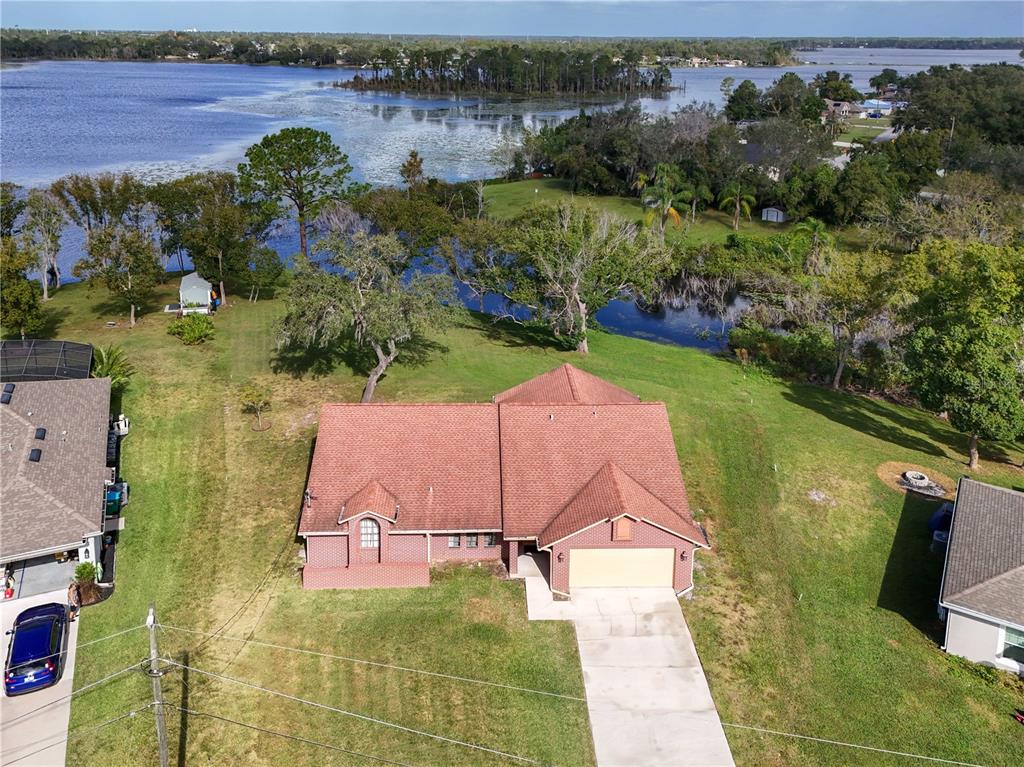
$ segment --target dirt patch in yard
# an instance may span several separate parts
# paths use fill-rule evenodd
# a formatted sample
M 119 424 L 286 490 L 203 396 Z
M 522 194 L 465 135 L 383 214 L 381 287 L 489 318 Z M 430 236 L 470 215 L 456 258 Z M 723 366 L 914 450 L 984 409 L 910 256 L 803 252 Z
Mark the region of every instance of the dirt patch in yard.
M 955 497 L 956 481 L 942 473 L 920 465 L 902 462 L 892 461 L 880 464 L 876 470 L 877 476 L 885 485 L 903 494 L 909 491 L 898 483 L 905 471 L 917 471 L 925 474 L 932 480 L 946 489 L 946 498 L 951 500 Z

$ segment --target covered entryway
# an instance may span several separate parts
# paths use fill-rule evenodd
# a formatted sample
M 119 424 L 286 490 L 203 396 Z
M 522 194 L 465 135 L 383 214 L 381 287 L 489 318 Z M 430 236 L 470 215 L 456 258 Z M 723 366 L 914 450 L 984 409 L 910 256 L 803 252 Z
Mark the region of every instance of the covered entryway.
M 573 548 L 569 554 L 569 589 L 591 587 L 671 587 L 673 583 L 675 550 L 671 548 Z

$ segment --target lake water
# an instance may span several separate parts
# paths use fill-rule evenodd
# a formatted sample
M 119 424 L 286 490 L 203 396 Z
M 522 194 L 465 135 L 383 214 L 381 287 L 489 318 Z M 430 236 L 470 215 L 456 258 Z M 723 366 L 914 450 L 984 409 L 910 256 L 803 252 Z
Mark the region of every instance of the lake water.
M 269 132 L 295 124 L 327 130 L 349 155 L 355 179 L 376 183 L 397 183 L 399 166 L 412 148 L 421 152 L 425 173 L 450 180 L 489 177 L 496 172 L 490 156 L 506 134 L 559 121 L 584 109 L 614 104 L 597 100 L 414 97 L 402 94 L 362 93 L 330 87 L 330 81 L 350 78 L 354 71 L 189 63 L 40 62 L 0 69 L 0 178 L 26 186 L 44 185 L 67 173 L 125 169 L 151 180 L 203 169 L 232 168 L 242 159 L 245 148 Z M 648 112 L 668 112 L 693 101 L 721 102 L 721 78 L 750 79 L 762 88 L 789 70 L 807 79 L 831 67 L 851 74 L 857 87 L 867 89 L 867 80 L 888 65 L 905 74 L 939 64 L 1020 61 L 1017 50 L 960 51 L 884 49 L 825 49 L 798 54 L 811 63 L 785 68 L 710 68 L 673 70 L 674 89 L 667 97 L 640 101 Z M 667 307 L 661 315 L 646 315 L 627 302 L 617 302 L 597 317 L 603 324 L 619 332 L 692 345 L 714 346 L 704 333 L 720 325 L 690 307 Z M 81 233 L 67 233 L 61 260 L 66 275 L 81 252 Z M 293 233 L 285 232 L 273 243 L 286 257 L 297 250 Z

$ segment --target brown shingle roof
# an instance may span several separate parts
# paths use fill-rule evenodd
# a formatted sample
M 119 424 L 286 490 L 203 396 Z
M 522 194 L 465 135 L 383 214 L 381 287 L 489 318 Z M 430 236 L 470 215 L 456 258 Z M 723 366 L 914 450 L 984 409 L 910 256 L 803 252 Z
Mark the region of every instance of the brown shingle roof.
M 339 518 L 339 524 L 354 516 L 367 512 L 395 521 L 400 510 L 397 498 L 374 479 L 344 502 Z
M 617 507 L 704 545 L 706 540 L 690 514 L 667 413 L 663 403 L 641 403 L 631 394 L 568 365 L 497 396 L 499 404 L 471 405 L 332 404 L 323 407 L 308 486 L 312 501 L 304 507 L 299 527 L 300 535 L 344 532 L 343 519 L 370 509 L 388 518 L 397 505 L 395 530 L 501 530 L 506 537 L 531 538 L 561 534 L 577 523 L 583 526 L 611 515 Z M 613 464 L 609 487 L 580 492 L 608 464 Z M 568 396 L 568 403 L 522 404 L 520 398 Z M 601 405 L 600 399 L 624 400 Z
M 18 560 L 22 555 L 64 547 L 77 547 L 85 536 L 101 532 L 104 509 L 104 481 L 106 477 L 106 447 L 109 422 L 110 379 L 79 379 L 72 380 L 17 382 L 9 403 L 0 407 L 0 561 Z M 41 449 L 41 460 L 37 463 L 26 460 L 32 448 Z M 46 428 L 45 440 L 36 440 L 36 428 Z
M 504 404 L 516 403 L 523 404 L 531 403 L 536 404 L 570 403 L 589 404 L 633 403 L 639 401 L 638 396 L 624 389 L 566 363 L 555 369 L 531 379 L 496 395 L 493 402 Z
M 321 411 L 318 434 L 308 485 L 313 500 L 303 509 L 299 533 L 340 532 L 339 521 L 343 505 L 372 482 L 382 483 L 400 506 L 395 530 L 501 530 L 501 522 L 497 406 L 489 404 L 420 404 L 326 404 Z
M 538 537 L 538 545 L 545 547 L 594 524 L 626 515 L 638 520 L 644 520 L 680 535 L 700 545 L 706 545 L 706 538 L 693 522 L 679 515 L 614 463 L 608 461 L 551 521 Z
M 942 603 L 962 607 L 1002 621 L 1024 626 L 1024 493 L 994 486 L 964 478 L 959 483 L 942 587 Z
M 674 511 L 687 519 L 691 518 L 666 409 L 663 402 L 603 405 L 555 405 L 545 406 L 501 404 L 502 470 L 504 533 L 506 537 L 538 537 L 549 523 L 605 463 L 613 462 Z

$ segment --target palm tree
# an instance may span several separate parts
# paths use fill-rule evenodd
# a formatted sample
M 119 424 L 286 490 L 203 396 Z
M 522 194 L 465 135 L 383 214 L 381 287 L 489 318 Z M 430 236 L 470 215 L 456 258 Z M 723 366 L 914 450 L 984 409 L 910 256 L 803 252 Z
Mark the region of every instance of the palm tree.
M 752 206 L 756 203 L 756 199 L 745 186 L 738 182 L 733 182 L 723 189 L 719 196 L 719 209 L 726 210 L 732 208 L 733 212 L 732 228 L 737 231 L 741 213 L 749 219 Z
M 645 172 L 638 172 L 630 186 L 635 191 L 639 194 L 643 192 L 650 182 L 650 178 Z
M 650 209 L 650 216 L 657 214 L 660 219 L 660 233 L 664 236 L 667 222 L 670 218 L 677 227 L 682 222 L 682 218 L 675 206 L 676 204 L 677 196 L 673 188 L 666 183 L 658 183 L 646 190 L 642 199 L 643 205 Z
M 809 217 L 796 225 L 793 230 L 795 235 L 807 237 L 811 243 L 803 266 L 805 274 L 818 275 L 827 273 L 829 264 L 829 256 L 834 245 L 834 238 L 828 231 L 824 222 L 813 217 Z
M 695 223 L 695 218 L 698 206 L 713 201 L 714 197 L 709 187 L 705 184 L 701 182 L 687 182 L 682 187 L 677 195 L 679 200 L 690 204 L 690 221 L 691 225 Z
M 122 347 L 113 345 L 105 347 L 96 347 L 93 351 L 92 369 L 91 374 L 93 378 L 111 378 L 111 389 L 117 390 L 126 387 L 135 370 L 128 361 L 125 353 Z

